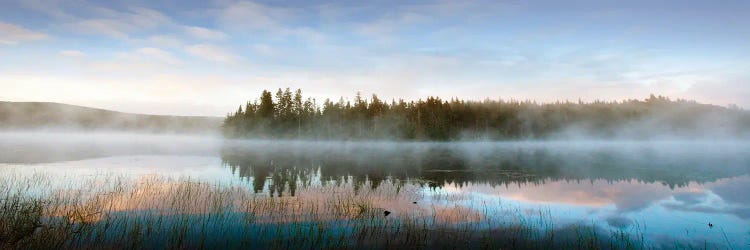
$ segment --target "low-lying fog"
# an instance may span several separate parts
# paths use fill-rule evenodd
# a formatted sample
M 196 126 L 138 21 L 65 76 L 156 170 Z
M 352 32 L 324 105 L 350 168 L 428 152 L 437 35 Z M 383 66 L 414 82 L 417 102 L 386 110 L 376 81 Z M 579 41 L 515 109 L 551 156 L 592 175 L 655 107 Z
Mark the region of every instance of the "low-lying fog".
M 516 177 L 526 181 L 540 180 L 545 178 L 626 180 L 631 179 L 680 185 L 693 181 L 709 181 L 721 178 L 750 174 L 750 142 L 742 140 L 582 140 L 471 142 L 410 142 L 364 141 L 246 140 L 227 139 L 212 135 L 173 135 L 122 133 L 68 133 L 0 132 L 0 164 L 34 164 L 116 157 L 139 156 L 197 156 L 215 159 L 242 177 L 246 177 L 289 169 L 320 170 L 331 177 L 359 176 L 363 178 L 392 178 L 397 179 L 430 178 L 435 184 L 458 181 L 500 183 L 517 181 Z M 160 172 L 160 164 L 152 164 L 153 172 Z M 509 180 L 508 171 L 515 172 Z M 170 166 L 172 173 L 175 166 Z
M 510 206 L 524 212 L 547 211 L 558 226 L 592 223 L 598 227 L 619 230 L 646 224 L 649 229 L 643 233 L 657 241 L 660 235 L 669 235 L 670 241 L 692 241 L 702 239 L 721 245 L 728 239 L 735 246 L 743 246 L 750 221 L 750 201 L 741 192 L 750 188 L 750 142 L 743 140 L 569 140 L 482 142 L 438 142 L 247 140 L 225 139 L 217 135 L 170 135 L 132 133 L 0 132 L 0 180 L 7 179 L 7 188 L 25 188 L 27 192 L 40 194 L 61 190 L 85 188 L 84 184 L 121 180 L 110 176 L 126 176 L 128 180 L 140 180 L 152 176 L 206 182 L 221 186 L 234 186 L 263 197 L 294 196 L 303 199 L 318 199 L 322 188 L 364 190 L 405 186 L 413 191 L 420 206 L 448 206 L 470 211 L 491 204 L 489 210 Z M 392 198 L 384 197 L 372 201 L 378 206 L 398 214 L 412 213 L 415 205 L 395 193 Z M 35 179 L 47 175 L 45 185 L 31 187 L 24 184 L 14 187 L 13 180 Z M 722 227 L 726 236 L 705 226 L 709 221 Z
M 740 157 L 750 150 L 750 141 L 742 139 L 716 139 L 668 138 L 645 140 L 568 139 L 544 140 L 488 141 L 430 142 L 398 142 L 381 140 L 325 141 L 303 140 L 275 140 L 227 139 L 215 134 L 202 135 L 139 133 L 134 132 L 30 131 L 0 131 L 0 163 L 33 163 L 127 155 L 187 155 L 216 156 L 240 150 L 257 154 L 276 154 L 286 152 L 290 155 L 332 155 L 349 157 L 353 159 L 390 160 L 389 158 L 372 158 L 390 154 L 400 154 L 409 153 L 420 157 L 434 150 L 448 150 L 453 157 L 458 157 L 474 163 L 497 157 L 499 153 L 512 149 L 534 149 L 553 154 L 581 154 L 587 152 L 608 152 L 629 158 L 641 158 L 656 154 L 664 156 L 677 155 L 689 152 L 705 156 L 719 155 Z
M 34 163 L 64 161 L 124 155 L 157 154 L 215 155 L 222 142 L 221 138 L 216 135 L 189 135 L 167 134 L 155 134 L 124 132 L 45 132 L 28 131 L 24 132 L 0 132 L 0 163 Z

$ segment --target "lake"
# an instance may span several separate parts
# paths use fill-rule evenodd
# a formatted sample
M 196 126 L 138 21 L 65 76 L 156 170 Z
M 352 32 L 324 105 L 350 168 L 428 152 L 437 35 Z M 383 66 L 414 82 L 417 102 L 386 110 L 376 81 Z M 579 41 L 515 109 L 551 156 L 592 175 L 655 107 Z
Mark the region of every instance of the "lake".
M 3 208 L 3 239 L 17 246 L 78 248 L 91 246 L 177 248 L 257 248 L 280 247 L 303 248 L 343 248 L 405 246 L 431 248 L 438 246 L 540 248 L 750 248 L 750 147 L 750 143 L 741 141 L 702 141 L 680 140 L 642 141 L 562 141 L 458 142 L 450 143 L 363 141 L 333 142 L 245 140 L 225 140 L 215 137 L 164 135 L 0 132 L 0 201 Z

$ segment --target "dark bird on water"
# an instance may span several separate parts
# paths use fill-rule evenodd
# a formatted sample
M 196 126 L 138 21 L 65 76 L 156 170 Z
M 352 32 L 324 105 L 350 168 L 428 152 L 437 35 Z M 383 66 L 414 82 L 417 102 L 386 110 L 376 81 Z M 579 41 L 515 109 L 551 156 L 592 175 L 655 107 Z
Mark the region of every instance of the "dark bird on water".
M 709 222 L 708 224 L 709 228 L 713 228 L 714 225 L 713 224 Z
M 416 200 L 414 203 L 413 201 L 413 204 L 417 204 Z
M 384 210 L 384 216 L 386 216 L 387 217 L 390 213 L 391 215 L 391 212 L 386 210 L 385 212 Z

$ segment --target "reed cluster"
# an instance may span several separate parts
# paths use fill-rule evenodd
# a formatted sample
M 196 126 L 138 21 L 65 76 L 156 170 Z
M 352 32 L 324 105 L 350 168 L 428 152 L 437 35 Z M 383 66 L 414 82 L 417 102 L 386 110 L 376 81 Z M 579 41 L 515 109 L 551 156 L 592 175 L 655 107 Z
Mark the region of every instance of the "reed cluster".
M 172 249 L 217 248 L 378 248 L 387 247 L 432 248 L 557 248 L 632 249 L 647 248 L 639 231 L 604 231 L 593 225 L 556 226 L 549 210 L 530 213 L 502 204 L 483 204 L 476 207 L 458 204 L 461 198 L 450 195 L 424 196 L 425 189 L 418 185 L 388 180 L 376 188 L 356 191 L 350 184 L 313 186 L 298 191 L 296 196 L 274 197 L 253 192 L 248 186 L 205 183 L 188 179 L 172 179 L 156 176 L 148 176 L 135 179 L 115 176 L 103 176 L 67 189 L 50 190 L 42 188 L 56 181 L 43 174 L 28 174 L 8 173 L 0 177 L 0 248 L 33 249 L 167 248 Z

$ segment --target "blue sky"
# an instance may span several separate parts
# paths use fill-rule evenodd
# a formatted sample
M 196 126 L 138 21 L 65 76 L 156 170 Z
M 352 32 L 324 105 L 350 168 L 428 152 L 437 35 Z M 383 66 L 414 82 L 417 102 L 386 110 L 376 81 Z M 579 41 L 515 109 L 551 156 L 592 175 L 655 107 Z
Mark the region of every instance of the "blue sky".
M 482 1 L 353 1 L 331 2 L 301 1 L 168 1 L 0 0 L 0 101 L 53 101 L 142 113 L 192 115 L 223 115 L 245 101 L 257 97 L 262 89 L 302 88 L 304 93 L 317 99 L 351 97 L 358 91 L 366 95 L 376 93 L 382 98 L 416 99 L 428 95 L 469 99 L 501 98 L 532 99 L 540 101 L 645 98 L 651 93 L 723 105 L 734 104 L 750 108 L 750 9 L 749 1 Z

